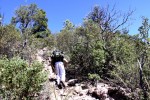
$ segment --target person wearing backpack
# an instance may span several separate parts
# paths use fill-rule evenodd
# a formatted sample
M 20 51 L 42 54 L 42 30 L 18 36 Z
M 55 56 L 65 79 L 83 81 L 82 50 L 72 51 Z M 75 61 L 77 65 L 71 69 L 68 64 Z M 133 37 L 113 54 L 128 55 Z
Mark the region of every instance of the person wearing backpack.
M 51 61 L 52 66 L 54 66 L 56 75 L 56 84 L 58 87 L 59 88 L 63 88 L 61 87 L 66 88 L 65 80 L 66 78 L 66 74 L 65 67 L 67 67 L 63 65 L 65 65 L 69 62 L 64 58 L 64 56 L 63 52 L 59 50 L 56 50 L 52 52 Z

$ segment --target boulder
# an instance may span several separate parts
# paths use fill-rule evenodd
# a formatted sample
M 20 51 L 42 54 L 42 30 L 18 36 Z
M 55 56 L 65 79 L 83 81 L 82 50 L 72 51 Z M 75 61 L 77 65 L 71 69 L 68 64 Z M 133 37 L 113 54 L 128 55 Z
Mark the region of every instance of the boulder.
M 75 86 L 78 82 L 78 80 L 76 79 L 71 79 L 67 82 L 68 86 Z

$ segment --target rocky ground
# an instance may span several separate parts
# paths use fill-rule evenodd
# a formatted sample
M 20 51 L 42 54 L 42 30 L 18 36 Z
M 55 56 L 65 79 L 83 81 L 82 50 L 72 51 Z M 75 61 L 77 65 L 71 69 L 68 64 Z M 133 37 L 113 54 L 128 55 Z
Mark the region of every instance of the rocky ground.
M 37 99 L 40 100 L 135 100 L 130 97 L 131 93 L 131 91 L 120 87 L 115 87 L 108 85 L 110 84 L 101 83 L 99 82 L 95 87 L 90 84 L 87 82 L 80 82 L 76 79 L 71 79 L 66 82 L 67 86 L 67 88 L 65 89 L 58 89 L 56 85 L 55 84 L 55 75 L 52 71 L 52 69 L 49 63 L 49 59 L 43 57 L 44 53 L 48 50 L 44 49 L 41 49 L 43 50 L 39 50 L 37 54 L 37 59 L 39 62 L 43 62 L 44 66 L 45 66 L 44 70 L 49 72 L 49 78 L 45 83 L 43 86 L 43 90 L 38 94 L 37 95 Z

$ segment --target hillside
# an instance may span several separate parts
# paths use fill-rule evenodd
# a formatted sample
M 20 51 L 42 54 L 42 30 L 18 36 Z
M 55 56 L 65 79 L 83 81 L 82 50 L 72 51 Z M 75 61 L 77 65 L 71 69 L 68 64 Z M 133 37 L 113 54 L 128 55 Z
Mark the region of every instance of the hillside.
M 49 72 L 49 77 L 46 82 L 45 82 L 43 86 L 43 90 L 37 95 L 37 98 L 41 100 L 98 100 L 96 99 L 101 100 L 138 100 L 138 97 L 137 99 L 132 97 L 131 95 L 133 94 L 130 89 L 119 87 L 121 86 L 112 86 L 112 84 L 108 82 L 110 81 L 98 82 L 96 87 L 91 84 L 91 82 L 83 81 L 82 82 L 77 79 L 69 79 L 67 82 L 67 89 L 60 89 L 55 85 L 56 77 L 55 73 L 52 72 L 52 69 L 50 64 L 49 63 L 49 59 L 45 59 L 44 57 L 44 53 L 48 52 L 46 48 L 39 50 L 37 56 L 37 60 L 42 63 L 44 64 L 44 70 Z

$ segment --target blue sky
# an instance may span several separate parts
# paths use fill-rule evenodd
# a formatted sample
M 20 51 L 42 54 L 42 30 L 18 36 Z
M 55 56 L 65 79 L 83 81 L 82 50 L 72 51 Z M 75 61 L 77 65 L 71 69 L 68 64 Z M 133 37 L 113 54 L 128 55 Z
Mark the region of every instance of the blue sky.
M 62 29 L 63 25 L 63 22 L 66 20 L 70 20 L 73 24 L 77 25 L 81 25 L 83 21 L 83 17 L 84 19 L 92 10 L 92 9 L 95 5 L 99 5 L 101 7 L 106 7 L 108 4 L 111 8 L 112 7 L 115 5 L 115 9 L 122 12 L 123 13 L 125 13 L 130 9 L 135 11 L 132 16 L 132 18 L 130 22 L 130 26 L 128 27 L 129 31 L 130 34 L 134 34 L 138 33 L 138 27 L 140 27 L 142 22 L 142 21 L 141 17 L 144 16 L 150 19 L 150 14 L 148 10 L 150 7 L 150 0 L 0 0 L 0 12 L 3 13 L 4 13 L 4 23 L 6 24 L 10 23 L 11 17 L 14 16 L 14 13 L 16 9 L 20 7 L 20 5 L 27 5 L 33 3 L 35 3 L 39 6 L 38 7 L 46 11 L 47 16 L 48 20 L 48 26 L 52 33 L 58 32 Z

